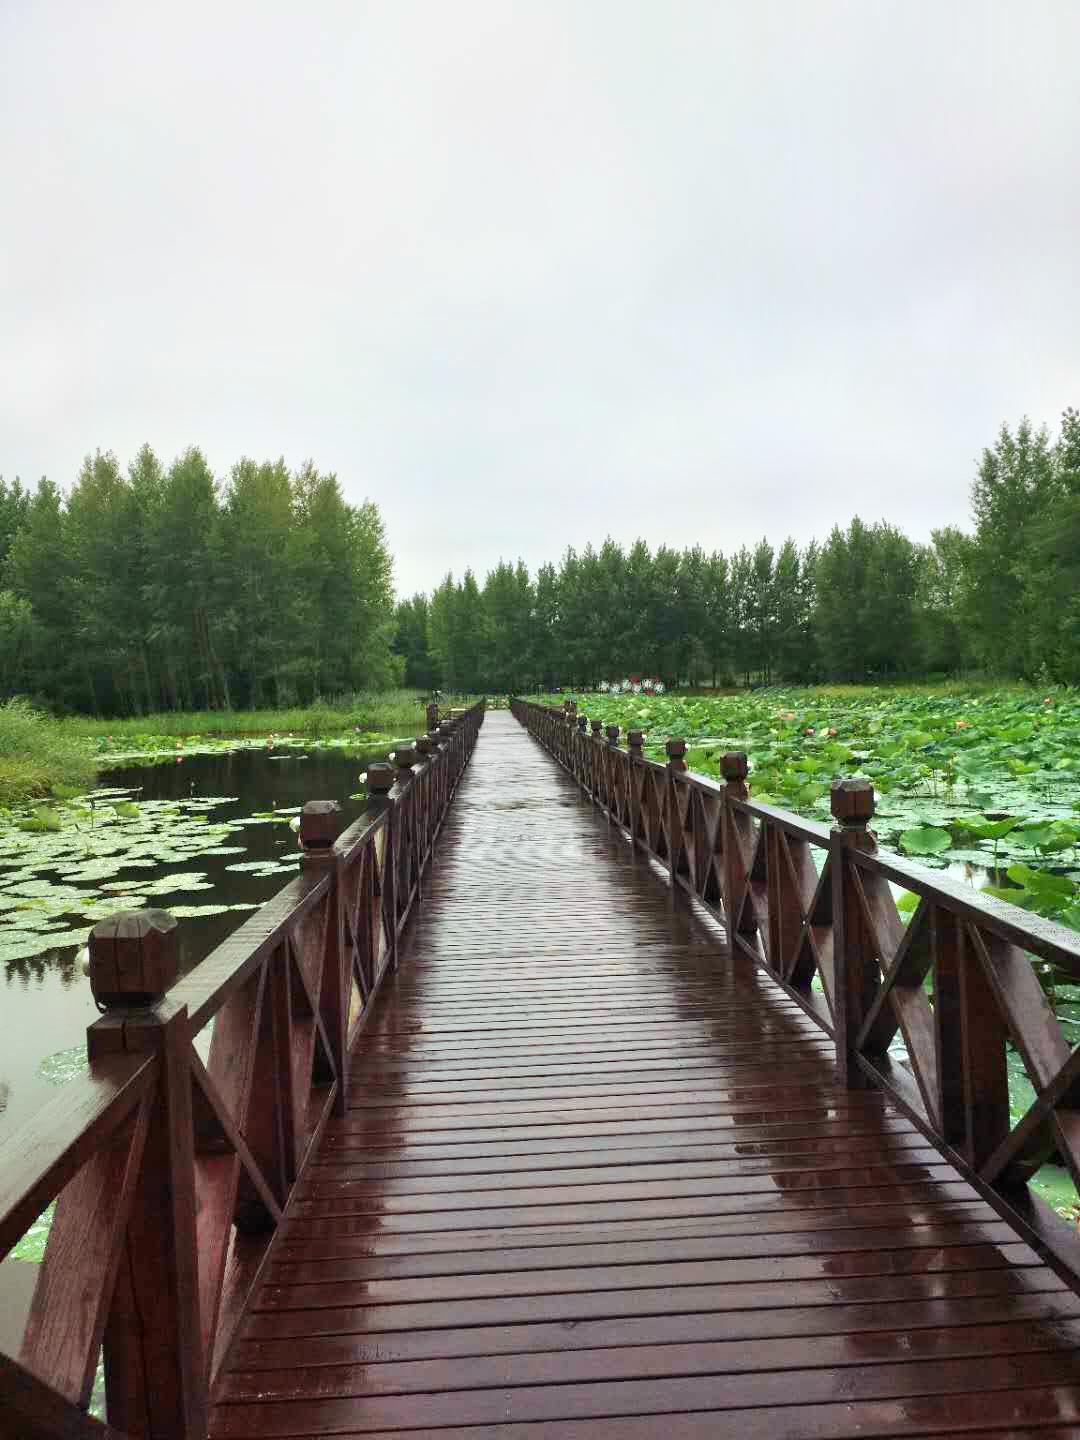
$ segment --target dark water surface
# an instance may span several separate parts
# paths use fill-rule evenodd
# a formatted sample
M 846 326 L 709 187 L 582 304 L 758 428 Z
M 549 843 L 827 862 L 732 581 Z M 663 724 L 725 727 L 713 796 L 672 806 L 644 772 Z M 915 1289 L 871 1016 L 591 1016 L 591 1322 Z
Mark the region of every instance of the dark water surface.
M 282 759 L 261 750 L 245 750 L 184 758 L 183 762 L 112 770 L 102 776 L 101 787 L 131 787 L 137 800 L 188 801 L 202 797 L 231 797 L 207 810 L 210 825 L 247 819 L 255 812 L 293 809 L 314 798 L 339 800 L 344 824 L 361 814 L 366 802 L 347 798 L 360 790 L 359 775 L 368 761 L 336 750 L 290 751 Z M 5 960 L 0 968 L 0 1136 L 6 1134 L 58 1093 L 56 1083 L 65 1066 L 48 1060 L 84 1045 L 86 1027 L 98 1017 L 88 984 L 77 961 L 78 945 L 68 945 L 25 959 Z M 167 910 L 185 904 L 262 904 L 288 882 L 291 870 L 300 868 L 296 834 L 286 823 L 248 822 L 220 837 L 223 846 L 244 846 L 243 853 L 196 855 L 140 870 L 127 888 L 137 891 L 172 874 L 199 872 L 205 886 L 194 893 L 156 893 L 148 903 Z M 188 971 L 253 913 L 249 910 L 231 910 L 179 919 L 181 967 Z M 259 875 L 227 868 L 239 862 L 276 862 L 276 873 Z M 0 924 L 17 924 L 10 915 L 2 915 Z

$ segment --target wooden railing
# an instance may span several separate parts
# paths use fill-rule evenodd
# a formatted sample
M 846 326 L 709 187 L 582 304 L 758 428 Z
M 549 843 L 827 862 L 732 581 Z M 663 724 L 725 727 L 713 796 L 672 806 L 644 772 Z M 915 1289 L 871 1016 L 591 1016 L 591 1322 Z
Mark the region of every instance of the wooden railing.
M 337 838 L 333 802 L 309 803 L 301 819 L 302 872 L 190 973 L 175 982 L 175 920 L 161 911 L 130 912 L 94 927 L 90 949 L 91 984 L 104 1014 L 87 1032 L 89 1068 L 0 1147 L 0 1260 L 55 1198 L 56 1207 L 18 1358 L 0 1357 L 0 1436 L 38 1437 L 127 1435 L 166 1440 L 205 1440 L 211 1389 L 285 1206 L 329 1115 L 345 1111 L 349 1056 L 384 976 L 396 967 L 400 935 L 420 895 L 432 848 L 483 721 L 481 703 L 396 753 L 395 764 L 370 767 L 368 811 Z M 103 1352 L 109 1429 L 87 1415 L 99 1354 Z
M 1080 934 L 892 854 L 879 852 L 869 825 L 875 808 L 872 784 L 864 779 L 837 779 L 832 785 L 832 828 L 749 798 L 747 755 L 729 752 L 721 761 L 724 784 L 686 771 L 684 739 L 666 741 L 666 765 L 644 757 L 642 731 L 630 730 L 623 749 L 618 726 L 589 721 L 570 704 L 559 710 L 515 699 L 512 711 L 638 849 L 666 867 L 671 881 L 715 913 L 725 925 L 728 947 L 757 963 L 835 1042 L 837 1077 L 850 1088 L 879 1085 L 1074 1286 L 1080 1276 L 1080 1239 L 1026 1183 L 1050 1157 L 1059 1157 L 1080 1187 L 1080 1047 L 1074 1053 L 1040 985 L 1033 957 L 1080 981 Z M 1007 1060 L 1010 1047 L 1020 1056 L 1037 1098 L 1015 1123 L 1010 1114 Z M 906 925 L 894 900 L 893 884 L 918 897 Z

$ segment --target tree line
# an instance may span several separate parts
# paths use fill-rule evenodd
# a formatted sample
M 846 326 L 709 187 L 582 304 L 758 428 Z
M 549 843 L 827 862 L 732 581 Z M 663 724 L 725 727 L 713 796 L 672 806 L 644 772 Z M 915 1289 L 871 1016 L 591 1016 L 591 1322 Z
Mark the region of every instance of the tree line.
M 402 667 L 391 646 L 394 637 L 392 567 L 379 511 L 373 503 L 348 504 L 335 477 L 308 464 L 291 473 L 283 461 L 240 460 L 219 483 L 199 448 L 190 448 L 167 467 L 144 445 L 125 472 L 112 452 L 88 456 L 67 496 L 48 478 L 32 489 L 0 480 L 0 684 L 7 694 L 25 694 L 55 709 L 108 714 L 304 703 L 359 687 L 381 687 L 399 680 Z
M 242 460 L 220 481 L 195 447 L 166 467 L 146 445 L 124 471 L 111 451 L 87 457 L 69 494 L 45 478 L 33 489 L 0 480 L 0 694 L 25 694 L 55 709 L 120 715 L 170 709 L 285 705 L 395 683 L 473 691 L 590 684 L 638 673 L 689 685 L 953 675 L 969 672 L 1080 684 L 1080 412 L 1068 409 L 1055 435 L 1024 420 L 984 450 L 972 484 L 972 530 L 941 529 L 919 544 L 885 521 L 836 526 L 822 543 L 770 542 L 728 552 L 606 541 L 530 571 L 501 560 L 480 583 L 471 572 L 394 605 L 391 561 L 377 505 L 346 503 L 336 478 L 308 464 L 293 472 L 281 461 Z
M 1080 412 L 1068 409 L 1056 437 L 1024 420 L 1012 432 L 1006 425 L 982 455 L 972 487 L 973 530 L 944 527 L 919 544 L 885 521 L 835 526 L 824 542 L 774 544 L 767 539 L 728 554 L 696 546 L 679 550 L 637 541 L 627 549 L 609 539 L 529 572 L 522 563 L 499 562 L 480 584 L 470 570 L 458 581 L 450 573 L 430 595 L 417 594 L 397 605 L 395 648 L 404 661 L 406 683 L 471 691 L 590 685 L 631 675 L 655 675 L 670 684 L 772 683 L 778 681 L 862 680 L 970 673 L 1080 683 Z

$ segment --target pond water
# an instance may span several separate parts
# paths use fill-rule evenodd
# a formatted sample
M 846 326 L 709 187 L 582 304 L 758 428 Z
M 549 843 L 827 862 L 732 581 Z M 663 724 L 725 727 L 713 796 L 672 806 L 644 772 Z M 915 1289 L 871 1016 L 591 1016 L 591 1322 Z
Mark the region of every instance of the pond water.
M 308 799 L 336 799 L 348 824 L 366 808 L 359 777 L 369 761 L 386 755 L 357 756 L 356 751 L 246 748 L 159 764 L 110 770 L 92 796 L 60 811 L 62 829 L 29 834 L 10 827 L 0 831 L 0 1137 L 56 1095 L 56 1086 L 83 1064 L 86 1027 L 98 1016 L 77 956 L 92 923 L 114 910 L 152 904 L 178 916 L 181 968 L 190 970 L 299 870 L 298 838 L 288 822 Z

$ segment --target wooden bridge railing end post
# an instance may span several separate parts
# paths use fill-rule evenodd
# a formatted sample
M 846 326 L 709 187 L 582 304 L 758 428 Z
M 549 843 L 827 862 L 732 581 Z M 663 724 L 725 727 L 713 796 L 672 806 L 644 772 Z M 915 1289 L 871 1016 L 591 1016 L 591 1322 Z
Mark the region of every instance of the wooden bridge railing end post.
M 367 773 L 368 805 L 370 812 L 386 814 L 386 835 L 384 846 L 382 869 L 382 917 L 390 950 L 389 966 L 392 972 L 397 970 L 398 953 L 396 875 L 396 848 L 397 844 L 396 801 L 392 793 L 396 778 L 393 766 L 386 762 L 375 762 L 369 766 Z
M 200 1313 L 191 1056 L 192 1033 L 187 1007 L 171 1005 L 163 996 L 178 975 L 177 921 L 165 911 L 145 910 L 120 912 L 95 926 L 90 936 L 88 974 L 103 1017 L 88 1028 L 87 1047 L 90 1060 L 121 1051 L 156 1054 L 159 1068 L 137 1175 L 131 1187 L 125 1239 L 116 1256 L 116 1278 L 102 1336 L 109 1422 L 131 1435 L 176 1440 L 205 1440 L 208 1422 L 208 1378 Z M 86 1222 L 86 1216 L 64 1210 L 65 1194 L 58 1205 L 50 1247 L 63 1254 L 63 1229 Z
M 335 800 L 308 801 L 302 809 L 299 836 L 304 873 L 330 873 L 330 892 L 327 898 L 327 917 L 324 937 L 323 978 L 320 994 L 320 1007 L 323 1011 L 337 1083 L 334 1101 L 334 1114 L 341 1117 L 346 1111 L 348 1068 L 348 1022 L 351 993 L 351 968 L 344 940 L 340 864 L 334 846 L 341 827 L 341 805 Z
M 868 827 L 876 806 L 873 786 L 869 779 L 841 778 L 832 782 L 830 804 L 836 823 L 830 832 L 829 847 L 831 870 L 834 964 L 834 996 L 837 1078 L 850 1089 L 866 1088 L 869 1083 L 856 1059 L 858 1037 L 880 983 L 880 974 L 867 936 L 848 857 L 852 850 L 872 852 L 877 844 Z

